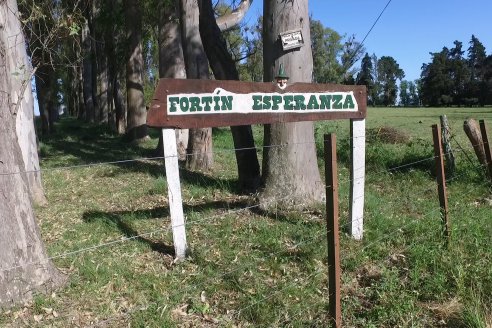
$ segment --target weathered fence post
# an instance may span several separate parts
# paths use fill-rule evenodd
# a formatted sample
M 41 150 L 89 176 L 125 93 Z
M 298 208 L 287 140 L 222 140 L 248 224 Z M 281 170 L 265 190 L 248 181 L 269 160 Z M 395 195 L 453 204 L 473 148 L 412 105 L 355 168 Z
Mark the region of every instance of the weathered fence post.
M 339 217 L 338 208 L 338 182 L 337 169 L 336 146 L 336 138 L 335 134 L 324 135 L 324 141 L 325 178 L 326 188 L 326 208 L 327 230 L 328 252 L 328 283 L 330 322 L 330 326 L 335 327 L 341 327 L 341 310 L 340 287 L 340 267 L 339 244 L 339 226 L 338 221 Z
M 485 153 L 487 164 L 489 178 L 490 178 L 492 183 L 492 158 L 490 145 L 487 132 L 486 125 L 484 120 L 480 120 L 480 127 Z
M 464 123 L 464 130 L 468 137 L 471 143 L 477 157 L 479 161 L 482 166 L 486 166 L 486 160 L 484 146 L 482 140 L 480 129 L 479 125 L 476 120 L 472 119 L 467 119 Z
M 350 211 L 349 215 L 350 223 L 350 233 L 353 238 L 357 240 L 361 240 L 363 236 L 364 197 L 365 173 L 365 119 L 350 119 L 350 136 L 351 154 L 350 177 Z
M 442 141 L 444 148 L 444 153 L 446 160 L 446 176 L 450 178 L 454 177 L 455 167 L 455 159 L 454 154 L 451 147 L 451 142 L 450 140 L 451 136 L 449 124 L 446 115 L 441 115 L 440 120 L 442 129 L 441 132 Z
M 441 212 L 441 216 L 443 225 L 443 230 L 445 238 L 447 244 L 449 243 L 450 235 L 450 229 L 448 207 L 446 188 L 446 184 L 443 157 L 441 139 L 441 134 L 440 129 L 438 125 L 432 125 L 434 145 L 434 149 L 436 168 L 436 174 L 437 178 L 438 190 Z
M 168 199 L 170 211 L 173 240 L 176 258 L 181 259 L 185 258 L 187 249 L 186 230 L 182 202 L 182 198 L 179 174 L 178 156 L 175 129 L 162 129 L 165 163 L 166 176 L 168 188 Z

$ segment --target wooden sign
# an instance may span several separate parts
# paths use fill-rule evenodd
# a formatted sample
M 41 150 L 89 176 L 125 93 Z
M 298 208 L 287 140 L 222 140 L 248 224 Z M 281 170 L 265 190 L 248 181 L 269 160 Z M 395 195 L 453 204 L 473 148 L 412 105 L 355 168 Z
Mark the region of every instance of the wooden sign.
M 265 83 L 228 81 L 179 79 L 160 79 L 150 109 L 147 114 L 147 126 L 163 128 L 164 152 L 173 241 L 177 258 L 182 259 L 186 256 L 187 244 L 179 178 L 179 170 L 174 129 L 195 128 L 288 122 L 351 119 L 351 174 L 350 211 L 352 236 L 356 239 L 362 239 L 365 168 L 365 128 L 366 106 L 366 87 L 326 84 L 296 83 L 281 87 L 274 83 Z
M 294 83 L 282 89 L 274 83 L 266 83 L 231 81 L 167 79 L 161 79 L 156 90 L 147 118 L 147 124 L 152 127 L 173 128 L 191 128 L 256 124 L 263 124 L 279 122 L 314 121 L 321 120 L 365 118 L 366 112 L 366 86 L 350 86 L 327 84 Z

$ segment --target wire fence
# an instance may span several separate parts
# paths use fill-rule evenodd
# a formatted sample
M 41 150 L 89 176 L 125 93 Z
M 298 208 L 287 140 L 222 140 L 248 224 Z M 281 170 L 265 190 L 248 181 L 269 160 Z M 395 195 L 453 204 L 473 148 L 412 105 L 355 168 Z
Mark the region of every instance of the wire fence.
M 418 215 L 416 219 L 407 217 L 404 223 L 392 230 L 356 245 L 356 249 L 349 254 L 344 253 L 350 249 L 343 250 L 342 262 L 346 262 L 365 257 L 373 247 L 392 240 L 396 236 L 405 234 L 407 229 L 413 226 L 424 225 L 439 219 L 440 210 L 436 203 L 436 207 Z M 238 273 L 256 269 L 257 262 L 246 262 L 237 264 L 231 269 L 213 272 L 204 279 L 184 286 L 167 295 L 167 300 L 171 301 L 177 298 L 183 300 L 190 297 L 196 297 L 196 292 L 205 290 L 213 285 L 220 287 L 221 281 Z M 96 250 L 101 250 L 152 236 L 159 233 L 169 233 L 173 227 L 169 226 L 156 229 L 151 229 L 128 236 L 123 235 L 116 239 L 84 247 L 77 248 L 49 256 L 47 260 L 55 260 L 63 258 L 85 255 Z M 272 299 L 292 288 L 298 289 L 303 287 L 298 281 L 292 281 L 277 287 L 271 292 L 253 299 L 245 305 L 230 311 L 227 316 L 231 322 L 240 322 L 245 319 L 244 314 L 254 308 L 260 307 Z M 236 209 L 210 215 L 204 215 L 197 219 L 188 219 L 185 224 L 187 228 L 198 227 L 205 227 L 226 218 L 245 211 L 252 221 L 256 212 L 261 207 L 257 203 Z M 120 313 L 111 315 L 102 320 L 98 319 L 87 325 L 91 327 L 98 327 L 105 326 L 119 320 L 128 320 L 139 311 L 143 311 L 150 306 L 162 307 L 162 302 L 148 302 L 143 306 L 135 306 Z M 88 164 L 75 165 L 39 170 L 47 174 L 54 171 L 67 170 L 73 170 L 108 165 L 130 164 L 145 161 L 158 161 L 166 158 L 163 156 L 132 159 Z M 301 239 L 288 246 L 291 250 L 324 243 L 324 237 L 327 233 L 324 227 L 323 220 L 319 220 L 317 227 L 321 230 L 307 238 Z M 403 169 L 419 167 L 422 163 L 434 161 L 436 156 L 429 156 L 412 162 L 372 172 L 370 174 L 392 173 Z M 326 280 L 325 266 L 319 266 L 303 273 L 303 281 L 309 281 L 321 277 Z M 436 232 L 431 230 L 428 234 L 423 234 L 408 244 L 398 247 L 401 253 L 417 244 L 430 239 L 436 241 Z M 302 309 L 297 313 L 284 313 L 282 318 L 275 319 L 276 324 L 286 326 L 294 322 L 304 313 Z M 0 273 L 9 272 L 24 266 L 39 265 L 44 265 L 46 260 L 30 262 L 1 269 Z M 436 186 L 432 182 L 430 187 L 411 191 L 412 197 L 419 198 L 435 190 Z M 286 251 L 285 247 L 270 253 L 262 260 L 267 261 L 281 257 Z M 470 145 L 469 149 L 462 147 L 454 153 L 461 154 L 465 157 L 470 157 L 469 153 L 474 145 Z M 71 313 L 51 318 L 51 322 L 59 322 L 63 320 L 70 320 Z M 372 221 L 380 214 L 381 210 L 378 212 L 367 212 L 365 220 Z M 458 181 L 469 173 L 465 172 L 451 177 L 447 182 Z M 290 199 L 290 194 L 271 201 L 273 205 Z M 243 149 L 219 149 L 214 152 L 235 152 Z M 340 225 L 340 231 L 344 231 L 352 222 L 348 221 Z M 340 179 L 339 184 L 344 184 L 354 182 L 351 178 Z M 323 291 L 320 296 L 321 304 L 326 304 L 326 295 Z M 308 144 L 317 144 L 315 143 L 288 144 L 289 147 L 295 146 L 304 147 Z M 0 174 L 4 175 L 21 174 L 30 172 L 13 172 Z M 206 316 L 204 312 L 197 315 L 201 320 Z M 286 147 L 287 145 L 275 145 L 270 147 Z M 414 199 L 407 199 L 407 203 L 412 203 Z M 476 169 L 484 169 L 479 164 Z M 215 243 L 221 243 L 221 240 L 216 240 Z M 371 232 L 377 235 L 377 230 Z M 173 310 L 168 307 L 167 312 Z M 258 146 L 257 150 L 264 149 Z M 303 207 L 308 204 L 299 204 Z

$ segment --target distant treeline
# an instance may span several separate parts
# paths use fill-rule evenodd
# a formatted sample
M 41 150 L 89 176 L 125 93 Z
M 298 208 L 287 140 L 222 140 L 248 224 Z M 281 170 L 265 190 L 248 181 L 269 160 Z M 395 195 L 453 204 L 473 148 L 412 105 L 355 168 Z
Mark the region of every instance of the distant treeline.
M 370 56 L 366 53 L 361 62 L 361 68 L 354 82 L 358 84 L 366 85 L 368 89 L 368 104 L 376 106 L 431 106 L 435 107 L 458 106 L 483 106 L 492 104 L 492 55 L 487 56 L 485 47 L 473 34 L 465 54 L 463 43 L 459 41 L 454 41 L 454 47 L 450 49 L 445 47 L 439 52 L 431 53 L 432 59 L 430 63 L 424 63 L 422 67 L 421 78 L 415 81 L 408 81 L 403 79 L 405 75 L 403 71 L 392 57 L 383 56 L 379 59 L 374 55 Z M 400 82 L 399 89 L 397 85 L 398 79 Z

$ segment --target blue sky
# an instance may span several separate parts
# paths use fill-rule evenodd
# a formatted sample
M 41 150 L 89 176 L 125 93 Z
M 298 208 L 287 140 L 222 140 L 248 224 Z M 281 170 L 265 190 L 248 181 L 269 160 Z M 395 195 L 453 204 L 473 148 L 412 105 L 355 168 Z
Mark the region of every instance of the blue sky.
M 452 49 L 454 40 L 461 41 L 466 52 L 472 33 L 484 44 L 488 56 L 492 53 L 492 0 L 392 0 L 374 28 L 364 43 L 366 50 L 370 54 L 375 53 L 377 57 L 386 56 L 392 56 L 399 64 L 406 74 L 405 79 L 412 80 L 419 78 L 422 64 L 430 62 L 429 52 L 438 52 L 445 46 Z M 332 28 L 342 35 L 350 35 L 355 34 L 357 40 L 361 42 L 389 0 L 309 0 L 309 10 L 313 18 L 322 22 L 324 26 Z M 263 0 L 254 0 L 248 19 L 251 23 L 255 21 L 253 17 L 262 13 Z

